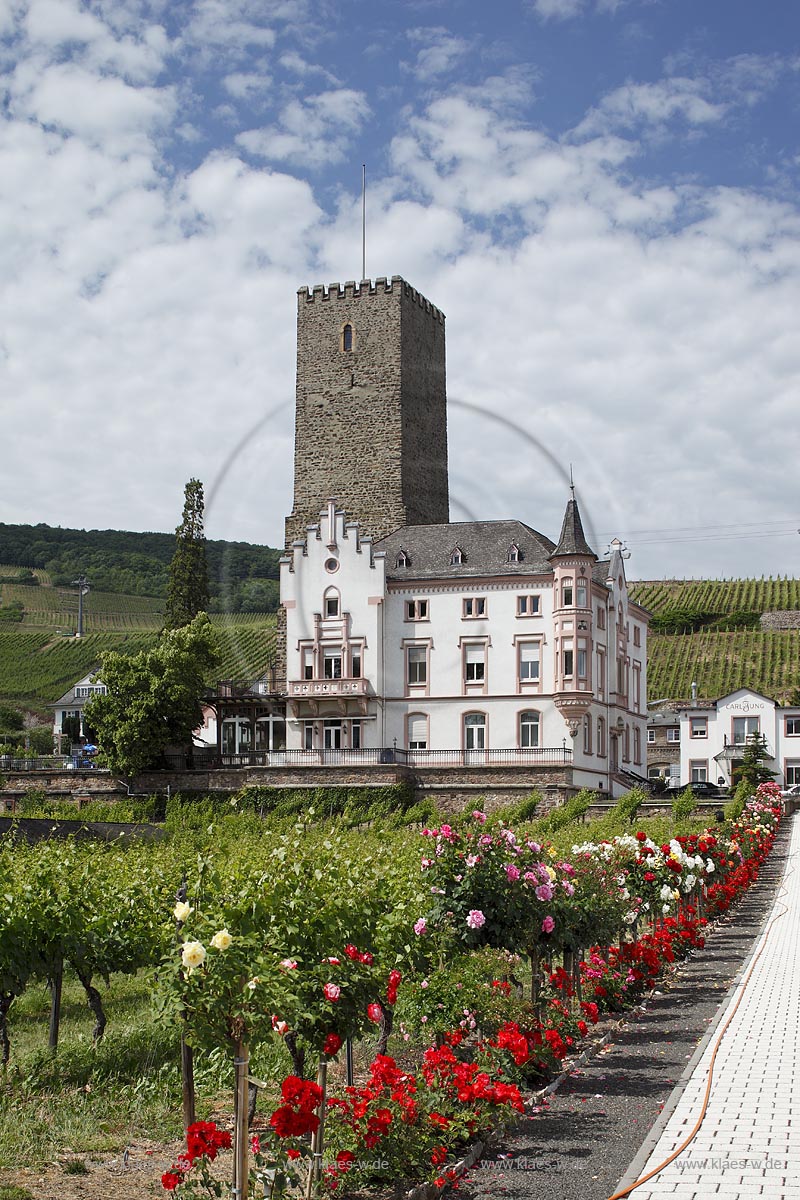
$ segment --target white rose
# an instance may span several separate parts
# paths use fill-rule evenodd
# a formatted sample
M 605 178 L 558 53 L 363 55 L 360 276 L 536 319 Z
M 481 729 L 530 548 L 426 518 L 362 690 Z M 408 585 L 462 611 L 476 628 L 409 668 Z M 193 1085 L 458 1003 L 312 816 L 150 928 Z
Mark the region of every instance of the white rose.
M 662 886 L 660 892 L 660 896 L 662 900 L 667 901 L 672 899 L 673 892 L 671 887 L 666 884 Z
M 199 967 L 204 962 L 206 955 L 206 951 L 202 943 L 195 941 L 184 943 L 182 947 L 182 963 L 184 967 L 191 968 Z
M 696 877 L 693 873 L 686 876 L 683 882 L 683 889 L 685 893 L 691 892 L 696 882 Z
M 233 939 L 226 928 L 215 933 L 211 940 L 211 946 L 216 949 L 222 951 L 226 950 L 231 944 Z
M 706 873 L 710 874 L 714 872 L 715 868 L 715 865 L 712 859 L 709 858 L 706 863 Z
M 176 921 L 184 923 L 193 910 L 192 906 L 182 901 L 176 904 L 173 910 L 173 914 Z

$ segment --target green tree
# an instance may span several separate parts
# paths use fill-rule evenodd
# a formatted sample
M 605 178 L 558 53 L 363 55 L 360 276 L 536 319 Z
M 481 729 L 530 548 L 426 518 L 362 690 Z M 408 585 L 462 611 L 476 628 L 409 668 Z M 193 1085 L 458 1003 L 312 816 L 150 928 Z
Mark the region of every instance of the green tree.
M 191 478 L 186 485 L 182 520 L 176 531 L 176 548 L 170 565 L 165 617 L 165 629 L 176 629 L 188 624 L 201 612 L 207 611 L 209 606 L 209 583 L 203 520 L 204 516 L 203 484 L 198 480 Z
M 85 718 L 96 732 L 104 763 L 122 776 L 131 776 L 160 763 L 166 747 L 190 745 L 192 732 L 203 720 L 200 700 L 206 675 L 218 660 L 216 637 L 206 614 L 201 612 L 189 623 L 178 629 L 164 631 L 155 647 L 130 656 L 114 651 L 103 654 L 100 674 L 108 690 L 106 695 L 95 695 L 85 706 Z
M 765 766 L 764 761 L 771 758 L 764 735 L 756 733 L 749 736 L 742 757 L 741 765 L 735 773 L 737 781 L 748 786 L 750 795 L 755 795 L 758 784 L 772 780 L 776 773 Z

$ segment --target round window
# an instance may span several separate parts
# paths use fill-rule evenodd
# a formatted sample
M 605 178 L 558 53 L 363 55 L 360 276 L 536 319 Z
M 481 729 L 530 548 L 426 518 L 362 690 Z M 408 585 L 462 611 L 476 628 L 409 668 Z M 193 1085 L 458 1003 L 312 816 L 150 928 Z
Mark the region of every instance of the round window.
M 339 563 L 337 559 L 333 558 L 328 558 L 325 563 L 325 568 L 329 573 L 333 573 L 337 571 L 339 567 Z

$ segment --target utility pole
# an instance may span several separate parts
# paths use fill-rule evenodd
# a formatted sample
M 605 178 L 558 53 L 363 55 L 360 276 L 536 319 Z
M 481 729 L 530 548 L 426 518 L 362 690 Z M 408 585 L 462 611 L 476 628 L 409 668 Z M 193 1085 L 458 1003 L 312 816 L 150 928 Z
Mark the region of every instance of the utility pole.
M 78 620 L 76 637 L 81 638 L 83 635 L 83 597 L 90 591 L 90 585 L 88 580 L 82 573 L 76 580 L 72 581 L 72 586 L 78 587 Z

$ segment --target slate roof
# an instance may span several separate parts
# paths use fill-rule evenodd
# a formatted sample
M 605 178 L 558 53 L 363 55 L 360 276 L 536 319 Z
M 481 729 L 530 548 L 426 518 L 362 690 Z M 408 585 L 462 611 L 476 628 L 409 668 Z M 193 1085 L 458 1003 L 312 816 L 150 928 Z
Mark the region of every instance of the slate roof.
M 454 579 L 489 576 L 552 574 L 553 570 L 549 559 L 556 547 L 550 539 L 523 523 L 515 520 L 505 520 L 408 526 L 402 527 L 375 543 L 373 550 L 386 553 L 386 578 L 395 582 L 405 579 Z M 463 563 L 452 565 L 449 558 L 456 547 L 463 552 Z M 401 549 L 407 553 L 409 561 L 406 567 L 395 566 Z M 519 547 L 520 561 L 507 561 L 511 546 Z
M 597 557 L 587 542 L 584 533 L 576 499 L 572 498 L 568 502 L 562 526 L 559 542 L 554 552 L 554 556 L 579 554 Z

